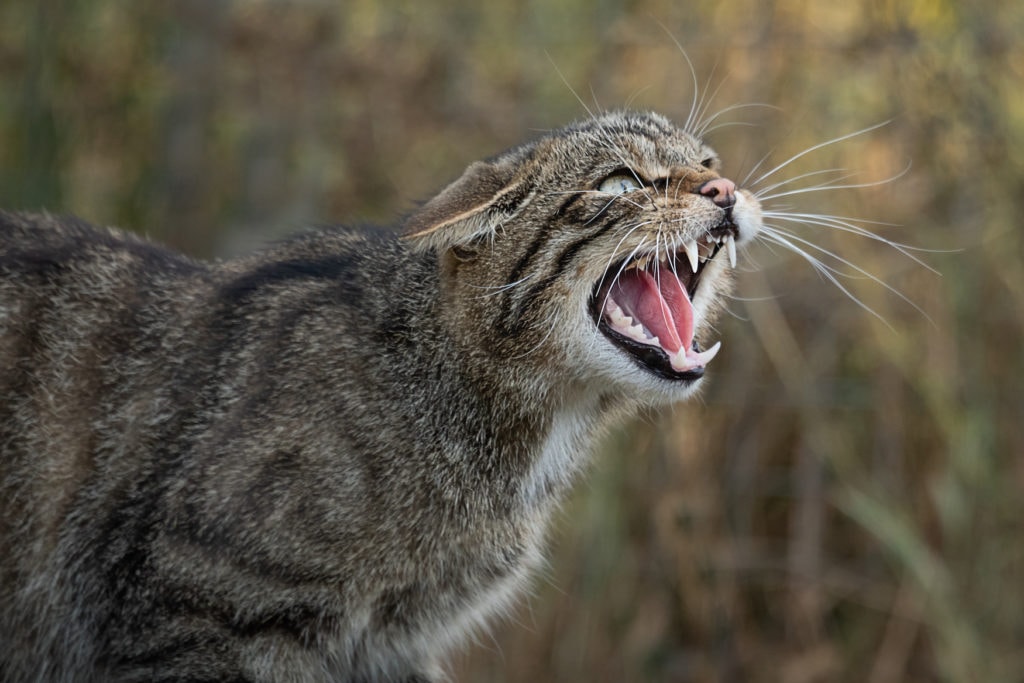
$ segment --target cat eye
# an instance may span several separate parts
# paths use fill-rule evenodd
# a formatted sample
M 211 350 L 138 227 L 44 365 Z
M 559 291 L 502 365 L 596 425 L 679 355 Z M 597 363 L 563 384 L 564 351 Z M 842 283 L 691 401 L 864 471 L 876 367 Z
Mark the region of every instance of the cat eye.
M 622 194 L 643 188 L 641 183 L 633 176 L 622 173 L 616 173 L 605 179 L 597 188 L 599 192 L 614 194 Z

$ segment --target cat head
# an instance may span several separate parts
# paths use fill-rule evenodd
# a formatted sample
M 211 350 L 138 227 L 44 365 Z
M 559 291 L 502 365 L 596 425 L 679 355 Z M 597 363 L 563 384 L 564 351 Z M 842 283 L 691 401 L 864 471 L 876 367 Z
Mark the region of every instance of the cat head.
M 656 402 L 678 401 L 693 390 L 719 347 L 709 339 L 711 323 L 721 307 L 738 246 L 752 239 L 761 227 L 760 207 L 753 195 L 720 176 L 717 154 L 700 140 L 656 114 L 621 112 L 602 115 L 550 133 L 535 141 L 469 167 L 464 174 L 414 214 L 407 223 L 407 238 L 416 249 L 437 251 L 442 266 L 443 307 L 463 336 L 494 363 L 534 363 L 566 378 Z

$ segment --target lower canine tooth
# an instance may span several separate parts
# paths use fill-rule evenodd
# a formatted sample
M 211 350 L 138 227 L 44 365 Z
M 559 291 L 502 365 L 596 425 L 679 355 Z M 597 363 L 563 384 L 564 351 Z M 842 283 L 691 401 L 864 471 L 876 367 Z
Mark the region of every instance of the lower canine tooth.
M 703 366 L 710 362 L 717 354 L 721 347 L 721 342 L 719 341 L 705 351 L 698 353 L 691 357 L 690 361 L 696 361 L 698 365 Z
M 676 354 L 670 357 L 670 363 L 673 369 L 677 371 L 683 372 L 689 369 L 686 354 L 686 349 L 681 347 Z
M 670 360 L 672 368 L 678 372 L 684 372 L 705 366 L 716 356 L 721 346 L 720 340 L 704 352 L 688 354 L 689 349 L 681 348 Z

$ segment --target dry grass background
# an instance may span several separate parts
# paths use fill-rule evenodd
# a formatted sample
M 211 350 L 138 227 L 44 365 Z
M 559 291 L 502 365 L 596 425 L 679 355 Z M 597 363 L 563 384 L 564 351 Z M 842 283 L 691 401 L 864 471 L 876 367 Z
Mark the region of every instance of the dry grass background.
M 392 222 L 478 158 L 586 114 L 570 87 L 590 106 L 652 108 L 684 120 L 693 92 L 688 68 L 673 40 L 684 45 L 717 109 L 744 102 L 777 106 L 737 110 L 710 137 L 732 178 L 743 177 L 766 154 L 776 164 L 808 146 L 888 119 L 887 126 L 800 159 L 782 177 L 828 168 L 848 169 L 855 184 L 905 174 L 881 186 L 780 198 L 791 209 L 864 217 L 886 238 L 937 251 L 920 255 L 938 275 L 886 245 L 810 224 L 798 234 L 863 268 L 913 302 L 862 276 L 842 281 L 873 315 L 815 274 L 799 257 L 761 243 L 741 257 L 742 276 L 702 400 L 639 420 L 614 434 L 557 526 L 550 567 L 530 602 L 454 662 L 458 681 L 955 682 L 1024 682 L 1024 266 L 1020 224 L 1024 207 L 1024 6 L 1016 0 L 939 0 L 674 2 L 667 0 L 429 2 L 224 0 L 135 3 L 119 0 L 6 0 L 0 7 L 0 205 L 63 212 L 135 229 L 198 255 L 228 254 L 315 222 Z

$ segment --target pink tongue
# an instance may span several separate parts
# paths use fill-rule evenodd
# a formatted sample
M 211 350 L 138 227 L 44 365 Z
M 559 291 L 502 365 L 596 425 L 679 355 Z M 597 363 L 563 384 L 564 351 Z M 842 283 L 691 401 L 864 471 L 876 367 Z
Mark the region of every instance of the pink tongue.
M 687 295 L 677 277 L 669 269 L 663 269 L 656 280 L 648 271 L 637 268 L 622 273 L 609 293 L 626 314 L 643 324 L 653 335 L 657 336 L 662 347 L 672 356 L 682 348 L 691 348 L 693 341 L 693 310 Z

